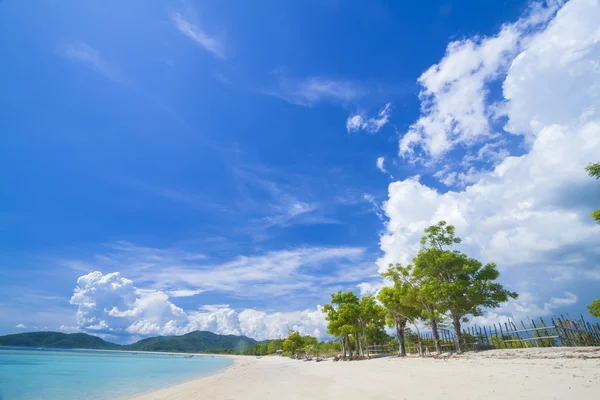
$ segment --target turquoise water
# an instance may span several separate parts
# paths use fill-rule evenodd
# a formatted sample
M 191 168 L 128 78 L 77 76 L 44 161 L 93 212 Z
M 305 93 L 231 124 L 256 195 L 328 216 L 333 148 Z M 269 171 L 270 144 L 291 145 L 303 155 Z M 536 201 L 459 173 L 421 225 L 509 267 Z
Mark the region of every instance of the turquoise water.
M 135 394 L 147 392 L 188 380 L 209 375 L 231 365 L 233 360 L 224 357 L 198 356 L 187 358 L 181 355 L 92 351 L 0 348 L 0 400 L 111 400 L 127 398 Z

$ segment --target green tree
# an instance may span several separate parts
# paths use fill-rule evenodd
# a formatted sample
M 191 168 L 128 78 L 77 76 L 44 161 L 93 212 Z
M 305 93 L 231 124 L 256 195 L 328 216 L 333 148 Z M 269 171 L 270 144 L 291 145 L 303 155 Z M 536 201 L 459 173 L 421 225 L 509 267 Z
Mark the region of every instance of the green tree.
M 421 310 L 416 305 L 414 299 L 411 295 L 411 286 L 399 279 L 397 279 L 397 275 L 401 266 L 390 266 L 389 270 L 381 275 L 394 283 L 392 287 L 387 286 L 382 288 L 379 293 L 377 298 L 382 304 L 386 313 L 386 321 L 390 327 L 395 328 L 399 344 L 399 349 L 398 356 L 406 356 L 405 335 L 406 326 L 408 322 L 414 323 L 421 315 Z
M 599 163 L 591 164 L 586 167 L 586 170 L 590 176 L 596 178 L 596 179 L 600 179 L 600 161 Z M 600 208 L 599 208 L 591 212 L 592 217 L 599 225 L 600 223 Z
M 412 264 L 402 268 L 401 264 L 390 265 L 385 276 L 393 282 L 395 286 L 404 285 L 408 287 L 406 291 L 405 296 L 413 303 L 415 307 L 420 308 L 420 317 L 432 330 L 434 338 L 434 343 L 438 354 L 442 352 L 439 336 L 438 326 L 444 321 L 444 317 L 443 313 L 447 310 L 442 310 L 440 305 L 435 300 L 435 286 L 429 284 L 412 273 L 413 269 Z
M 369 344 L 369 338 L 368 331 L 379 328 L 383 326 L 385 318 L 385 312 L 381 306 L 377 304 L 373 295 L 361 296 L 359 303 L 359 310 L 358 321 L 361 329 L 362 339 L 362 355 L 365 356 L 365 351 L 368 358 L 370 356 L 368 348 Z
M 352 350 L 350 338 L 353 334 L 356 343 L 355 348 L 358 349 L 358 343 L 356 340 L 356 335 L 359 328 L 360 300 L 351 290 L 345 293 L 339 292 L 331 295 L 331 304 L 325 304 L 322 309 L 326 314 L 326 319 L 328 322 L 327 329 L 327 333 L 337 338 L 340 342 L 344 358 L 349 352 L 349 356 L 352 357 Z
M 298 331 L 290 330 L 288 333 L 288 337 L 283 341 L 282 348 L 284 351 L 288 352 L 292 355 L 295 355 L 305 347 L 303 338 Z
M 588 306 L 588 311 L 589 309 L 590 314 L 597 318 L 600 318 L 600 298 L 598 298 Z
M 442 221 L 436 225 L 428 227 L 425 231 L 426 235 L 421 239 L 422 247 L 414 261 L 415 267 L 412 274 L 426 287 L 434 302 L 441 309 L 449 312 L 455 330 L 456 352 L 462 353 L 461 343 L 462 339 L 461 328 L 461 323 L 467 315 L 482 315 L 482 308 L 491 308 L 495 307 L 511 298 L 517 298 L 517 294 L 507 290 L 500 284 L 496 282 L 500 275 L 494 263 L 484 264 L 457 251 L 453 251 L 448 248 L 453 244 L 460 243 L 460 239 L 456 237 L 454 227 Z
M 267 346 L 268 352 L 268 354 L 273 354 L 277 352 L 278 350 L 282 350 L 283 348 L 283 342 L 285 342 L 281 339 L 277 339 L 269 342 Z

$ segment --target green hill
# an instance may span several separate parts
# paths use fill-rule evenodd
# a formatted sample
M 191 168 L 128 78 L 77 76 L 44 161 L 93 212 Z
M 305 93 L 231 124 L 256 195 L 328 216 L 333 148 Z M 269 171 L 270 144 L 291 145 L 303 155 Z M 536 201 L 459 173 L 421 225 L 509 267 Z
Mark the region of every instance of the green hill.
M 0 346 L 29 347 L 49 348 L 72 349 L 92 349 L 115 350 L 120 348 L 121 346 L 106 341 L 96 336 L 80 333 L 67 334 L 58 332 L 32 332 L 0 336 Z
M 105 341 L 99 337 L 82 333 L 67 334 L 58 332 L 33 332 L 0 336 L 0 346 L 75 349 L 121 350 L 138 351 L 177 352 L 224 353 L 240 353 L 249 347 L 256 345 L 259 342 L 245 336 L 225 335 L 220 335 L 205 331 L 196 331 L 180 336 L 161 336 L 144 339 L 129 345 L 120 345 Z
M 249 347 L 254 346 L 258 342 L 245 336 L 225 335 L 220 335 L 205 331 L 195 331 L 181 336 L 162 336 L 143 339 L 131 345 L 123 346 L 123 349 L 129 350 L 150 351 L 181 352 L 220 352 L 227 350 L 242 351 Z

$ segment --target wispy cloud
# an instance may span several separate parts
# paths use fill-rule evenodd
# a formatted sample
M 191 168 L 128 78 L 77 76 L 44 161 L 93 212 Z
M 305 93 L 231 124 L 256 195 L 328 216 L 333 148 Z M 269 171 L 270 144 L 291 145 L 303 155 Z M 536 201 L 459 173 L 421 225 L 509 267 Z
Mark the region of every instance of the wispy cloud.
M 361 281 L 376 272 L 375 264 L 369 262 L 370 268 L 365 264 L 365 249 L 360 247 L 301 247 L 293 249 L 270 251 L 255 255 L 241 255 L 229 261 L 219 262 L 212 262 L 203 255 L 177 248 L 153 248 L 137 245 L 127 242 L 117 242 L 108 245 L 105 253 L 95 255 L 87 260 L 72 260 L 63 264 L 68 267 L 74 265 L 88 265 L 88 272 L 99 270 L 105 272 L 119 271 L 145 287 L 161 291 L 173 297 L 193 296 L 206 291 L 212 291 L 226 295 L 259 299 L 263 296 L 277 297 L 293 295 L 313 297 L 323 287 L 334 284 L 338 285 Z
M 171 297 L 190 297 L 195 296 L 204 292 L 205 292 L 205 290 L 199 289 L 180 289 L 178 290 L 172 290 L 167 292 L 167 294 Z
M 314 201 L 305 194 L 301 194 L 299 190 L 278 182 L 272 175 L 272 171 L 264 170 L 258 171 L 249 167 L 244 169 L 240 168 L 235 170 L 235 175 L 239 183 L 237 188 L 245 200 L 241 207 L 253 213 L 258 216 L 250 219 L 251 223 L 249 229 L 256 233 L 276 226 L 283 227 L 301 224 L 327 224 L 338 223 L 335 219 L 327 217 L 324 213 L 324 209 L 318 201 Z
M 362 97 L 367 93 L 366 89 L 359 84 L 351 81 L 319 77 L 311 77 L 303 79 L 292 79 L 280 75 L 279 79 L 275 87 L 269 88 L 263 91 L 263 93 L 280 98 L 290 103 L 307 107 L 312 106 L 320 102 L 326 101 L 346 104 L 355 101 Z
M 226 58 L 222 43 L 217 38 L 212 37 L 205 33 L 197 23 L 193 23 L 179 12 L 175 12 L 170 16 L 176 28 L 187 37 L 195 42 L 207 51 L 211 53 L 216 57 L 222 59 Z
M 130 82 L 127 80 L 119 69 L 104 59 L 101 53 L 96 49 L 90 46 L 86 43 L 82 41 L 78 41 L 67 45 L 63 50 L 63 55 L 69 59 L 82 63 L 86 65 L 113 82 L 125 85 L 130 85 Z

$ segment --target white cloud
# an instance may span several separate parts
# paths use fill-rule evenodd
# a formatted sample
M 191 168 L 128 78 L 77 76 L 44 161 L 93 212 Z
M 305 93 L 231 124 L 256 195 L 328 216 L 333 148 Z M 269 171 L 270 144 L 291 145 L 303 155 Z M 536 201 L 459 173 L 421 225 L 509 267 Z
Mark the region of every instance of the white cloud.
M 501 66 L 508 62 L 509 67 L 503 86 L 505 101 L 502 108 L 508 120 L 508 129 L 528 135 L 528 151 L 520 157 L 505 156 L 492 170 L 473 173 L 464 189 L 443 193 L 420 182 L 418 176 L 389 184 L 389 198 L 383 207 L 388 220 L 380 245 L 385 254 L 378 262 L 381 271 L 390 263 L 409 263 L 418 250 L 424 228 L 443 219 L 456 226 L 458 235 L 464 239 L 461 248 L 480 260 L 497 262 L 506 275 L 534 276 L 539 279 L 593 279 L 600 277 L 600 250 L 597 245 L 598 230 L 588 214 L 595 204 L 593 191 L 598 189 L 583 169 L 588 163 L 597 160 L 600 153 L 600 117 L 596 111 L 600 106 L 600 75 L 598 67 L 600 58 L 600 37 L 597 23 L 600 19 L 600 4 L 594 0 L 571 0 L 560 10 L 546 28 L 527 37 L 523 27 L 545 19 L 550 12 L 538 8 L 526 19 L 504 27 L 497 37 L 475 41 L 468 39 L 451 45 L 444 60 L 421 77 L 427 88 L 423 108 L 434 110 L 417 123 L 418 141 L 433 158 L 442 154 L 457 142 L 466 142 L 489 130 L 485 119 L 495 107 L 481 95 L 489 90 L 489 79 L 502 71 Z M 543 315 L 553 309 L 573 304 L 577 296 L 567 292 L 564 297 L 521 297 L 509 311 L 532 310 Z M 474 88 L 477 95 L 462 105 L 447 104 L 455 95 L 454 91 L 469 93 Z M 440 124 L 437 132 L 424 122 L 438 122 L 442 115 L 452 121 L 452 130 Z M 506 49 L 509 43 L 517 44 L 521 51 L 518 55 L 497 49 Z M 530 299 L 537 308 L 521 305 Z M 462 119 L 469 109 L 473 112 L 470 119 Z M 482 77 L 478 71 L 486 71 Z
M 388 123 L 391 115 L 391 103 L 387 103 L 382 110 L 378 113 L 377 117 L 370 117 L 368 118 L 358 114 L 348 117 L 346 124 L 346 128 L 349 133 L 353 132 L 357 132 L 363 130 L 367 132 L 372 134 L 376 133 L 384 126 Z
M 482 326 L 490 326 L 495 323 L 502 323 L 510 320 L 521 321 L 526 321 L 532 319 L 552 317 L 558 311 L 567 306 L 576 304 L 578 299 L 577 296 L 569 292 L 564 292 L 563 297 L 554 297 L 545 302 L 539 297 L 529 292 L 522 292 L 517 299 L 510 300 L 502 305 L 498 308 L 490 311 L 483 316 L 471 318 L 470 323 Z
M 382 172 L 384 173 L 388 173 L 387 172 L 384 166 L 385 158 L 383 157 L 378 157 L 376 164 L 378 169 Z
M 474 37 L 452 42 L 448 46 L 444 58 L 421 75 L 418 80 L 422 87 L 419 96 L 421 100 L 421 117 L 411 126 L 400 142 L 400 155 L 415 160 L 420 158 L 420 153 L 437 159 L 457 145 L 469 146 L 481 140 L 489 140 L 494 134 L 490 121 L 497 117 L 497 106 L 488 106 L 489 82 L 495 80 L 509 68 L 511 62 L 522 48 L 528 44 L 530 31 L 548 20 L 558 8 L 559 1 L 549 1 L 546 8 L 537 3 L 532 6 L 529 14 L 512 24 L 505 24 L 497 35 L 490 37 Z
M 168 301 L 168 295 L 158 291 L 138 292 L 132 281 L 123 277 L 117 272 L 104 275 L 100 272 L 96 271 L 80 277 L 77 281 L 77 286 L 70 301 L 71 304 L 78 306 L 77 317 L 77 324 L 81 329 L 113 334 L 126 332 L 144 335 L 154 332 L 165 332 L 165 329 L 185 320 L 185 314 L 182 309 L 175 306 Z
M 171 18 L 177 29 L 186 36 L 195 42 L 207 51 L 213 54 L 215 57 L 223 59 L 225 56 L 222 43 L 217 39 L 206 34 L 199 25 L 191 22 L 180 13 L 176 12 L 172 14 Z
M 159 249 L 133 245 L 127 242 L 118 242 L 107 246 L 110 251 L 95 256 L 91 261 L 65 261 L 63 265 L 82 271 L 98 270 L 111 271 L 118 270 L 145 287 L 153 288 L 172 296 L 193 294 L 188 291 L 212 291 L 228 295 L 233 294 L 249 298 L 262 298 L 267 295 L 269 299 L 282 297 L 298 299 L 302 297 L 316 298 L 324 285 L 337 284 L 351 284 L 361 280 L 376 271 L 364 267 L 365 249 L 356 247 L 302 247 L 294 249 L 267 252 L 258 255 L 240 256 L 224 262 L 209 262 L 204 255 L 173 248 Z M 126 307 L 118 306 L 114 313 L 133 309 L 131 298 Z M 326 269 L 327 275 L 322 274 Z
M 58 330 L 61 332 L 66 333 L 76 333 L 81 332 L 81 329 L 77 326 L 61 325 Z
M 178 290 L 172 290 L 167 292 L 167 294 L 171 297 L 190 297 L 195 296 L 201 293 L 205 292 L 205 290 L 199 289 L 180 289 Z
M 310 107 L 316 104 L 324 101 L 345 104 L 350 103 L 364 96 L 367 91 L 360 85 L 351 81 L 320 77 L 310 77 L 303 79 L 291 79 L 279 74 L 277 86 L 263 91 L 263 93 L 280 98 L 292 104 Z
M 308 194 L 302 189 L 302 185 L 296 186 L 289 184 L 282 184 L 271 180 L 281 178 L 269 170 L 254 169 L 250 167 L 235 169 L 236 177 L 240 182 L 240 193 L 245 199 L 243 204 L 246 212 L 256 212 L 262 215 L 258 219 L 251 219 L 250 229 L 254 232 L 263 230 L 273 227 L 285 227 L 300 224 L 335 224 L 339 221 L 326 216 L 322 204 L 308 199 Z M 253 200 L 261 197 L 260 201 Z
M 61 327 L 61 331 L 85 331 L 117 337 L 127 336 L 174 335 L 184 334 L 196 330 L 206 330 L 221 334 L 245 335 L 260 340 L 285 337 L 289 328 L 307 334 L 315 335 L 321 338 L 325 336 L 325 320 L 320 308 L 295 312 L 275 313 L 246 309 L 239 312 L 226 305 L 206 305 L 196 311 L 185 311 L 171 302 L 168 295 L 160 291 L 136 289 L 131 280 L 123 277 L 117 272 L 104 275 L 97 271 L 80 277 L 70 303 L 78 306 L 77 317 L 78 327 Z
M 386 286 L 390 286 L 392 284 L 387 280 L 383 280 L 379 279 L 379 280 L 371 282 L 362 282 L 356 286 L 360 289 L 359 290 L 361 296 L 368 295 L 376 295 L 382 288 Z
M 563 306 L 572 305 L 576 303 L 577 303 L 578 297 L 574 294 L 568 291 L 564 293 L 565 297 L 561 298 L 557 298 L 555 297 L 551 298 L 549 302 L 546 305 L 548 309 L 551 309 Z
M 22 329 L 26 329 L 27 327 L 23 324 L 19 324 L 15 326 L 17 327 L 15 328 Z
M 513 61 L 510 72 L 503 84 L 503 91 L 506 99 L 505 112 L 509 119 L 506 129 L 515 134 L 524 133 L 530 136 L 534 135 L 545 127 L 553 124 L 568 125 L 578 120 L 582 123 L 586 121 L 598 121 L 600 108 L 600 63 L 600 34 L 598 30 L 598 22 L 600 18 L 600 7 L 597 0 L 577 0 L 568 2 L 561 10 L 545 32 L 535 36 L 530 40 L 526 49 Z M 548 83 L 547 87 L 542 82 Z

